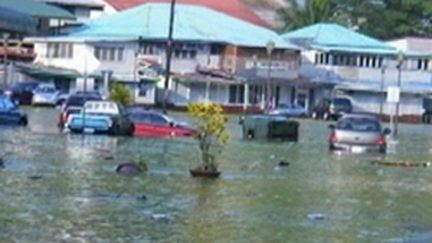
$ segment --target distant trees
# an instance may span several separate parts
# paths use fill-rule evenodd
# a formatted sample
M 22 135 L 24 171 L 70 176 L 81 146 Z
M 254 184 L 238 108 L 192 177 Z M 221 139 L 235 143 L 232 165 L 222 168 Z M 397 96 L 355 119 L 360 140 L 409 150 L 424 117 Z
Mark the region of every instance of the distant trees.
M 294 0 L 289 0 L 292 6 L 279 10 L 279 15 L 284 24 L 284 31 L 290 30 L 320 22 L 335 22 L 355 29 L 372 36 L 382 39 L 391 39 L 409 35 L 420 36 L 432 36 L 432 1 L 418 0 L 306 0 L 305 5 L 301 6 Z

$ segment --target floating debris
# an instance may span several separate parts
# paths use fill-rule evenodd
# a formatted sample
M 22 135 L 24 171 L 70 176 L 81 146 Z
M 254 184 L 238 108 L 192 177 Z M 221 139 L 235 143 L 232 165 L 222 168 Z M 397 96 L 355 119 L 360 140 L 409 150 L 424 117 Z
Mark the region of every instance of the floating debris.
M 41 175 L 34 175 L 26 177 L 31 180 L 38 180 L 43 178 L 43 176 Z
M 282 160 L 277 164 L 282 167 L 286 167 L 290 165 L 290 162 L 284 161 Z
M 4 158 L 0 158 L 0 169 L 4 169 L 5 167 L 5 163 L 3 159 Z
M 371 164 L 375 164 L 385 166 L 404 167 L 430 167 L 432 164 L 432 162 L 417 163 L 406 161 L 394 161 L 396 162 L 387 161 L 373 160 L 375 161 L 371 161 Z
M 326 215 L 319 213 L 310 213 L 312 214 L 308 214 L 307 217 L 308 219 L 313 220 L 323 220 L 327 218 Z
M 166 214 L 153 214 L 152 213 L 151 218 L 154 220 L 159 221 L 168 222 L 172 220 L 173 220 L 173 216 Z
M 147 164 L 143 161 L 141 161 L 137 163 L 132 162 L 128 163 L 124 163 L 117 166 L 116 171 L 117 173 L 125 175 L 132 176 L 137 175 L 146 171 L 147 171 Z
M 106 156 L 105 155 L 104 160 L 113 160 L 116 158 L 113 156 Z
M 147 200 L 147 196 L 145 195 L 140 195 L 142 196 L 138 196 L 137 199 L 138 200 L 144 201 Z

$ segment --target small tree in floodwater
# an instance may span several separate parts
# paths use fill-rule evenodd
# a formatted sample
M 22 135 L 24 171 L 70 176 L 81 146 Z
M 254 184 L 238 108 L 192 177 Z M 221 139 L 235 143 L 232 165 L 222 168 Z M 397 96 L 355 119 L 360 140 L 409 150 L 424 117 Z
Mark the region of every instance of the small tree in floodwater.
M 214 173 L 218 171 L 217 156 L 221 154 L 226 144 L 228 143 L 230 135 L 226 129 L 226 124 L 228 120 L 221 106 L 210 103 L 201 103 L 199 104 L 192 104 L 187 107 L 188 113 L 197 120 L 198 125 L 197 134 L 195 137 L 198 143 L 201 152 L 202 164 L 195 170 L 198 171 Z
M 110 91 L 110 94 L 109 99 L 123 105 L 128 105 L 132 103 L 133 101 L 133 97 L 131 92 L 129 88 L 125 85 L 118 82 L 115 82 L 112 87 Z

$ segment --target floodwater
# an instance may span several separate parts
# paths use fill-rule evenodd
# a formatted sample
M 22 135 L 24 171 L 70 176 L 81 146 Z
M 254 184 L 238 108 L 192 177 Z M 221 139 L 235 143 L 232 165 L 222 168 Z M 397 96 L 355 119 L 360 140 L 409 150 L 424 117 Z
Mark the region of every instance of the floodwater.
M 142 139 L 122 137 L 68 135 L 59 133 L 56 127 L 57 110 L 48 108 L 28 109 L 29 128 L 0 129 L 0 152 L 5 162 L 5 168 L 0 170 L 0 242 L 432 242 L 432 168 L 416 168 L 380 166 L 369 162 L 374 159 L 420 163 L 432 160 L 432 135 L 430 126 L 401 125 L 400 140 L 391 142 L 387 157 L 329 154 L 327 148 L 328 123 L 316 121 L 301 121 L 300 140 L 298 144 L 251 142 L 243 141 L 235 117 L 230 124 L 232 135 L 231 143 L 220 158 L 222 177 L 216 180 L 193 179 L 189 176 L 188 169 L 196 166 L 200 158 L 196 144 L 190 139 Z M 116 174 L 115 167 L 120 163 L 142 159 L 146 160 L 150 169 L 148 173 L 137 177 L 129 177 Z M 277 167 L 280 160 L 291 162 L 289 167 Z

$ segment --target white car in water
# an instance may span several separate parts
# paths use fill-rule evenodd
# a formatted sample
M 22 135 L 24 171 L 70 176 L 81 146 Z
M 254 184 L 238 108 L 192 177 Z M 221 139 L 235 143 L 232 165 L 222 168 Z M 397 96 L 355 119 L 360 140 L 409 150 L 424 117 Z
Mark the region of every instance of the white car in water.
M 53 84 L 39 84 L 37 88 L 33 91 L 32 104 L 33 105 L 48 105 L 53 106 L 57 105 L 58 100 L 60 93 L 55 87 Z

